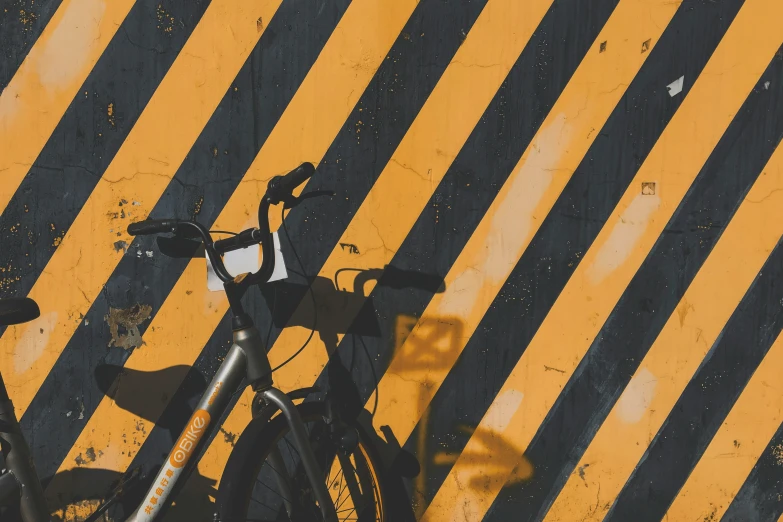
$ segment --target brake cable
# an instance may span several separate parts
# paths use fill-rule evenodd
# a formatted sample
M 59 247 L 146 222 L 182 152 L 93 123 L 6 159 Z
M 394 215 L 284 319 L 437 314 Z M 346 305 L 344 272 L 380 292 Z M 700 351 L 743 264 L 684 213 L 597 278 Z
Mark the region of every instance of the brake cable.
M 297 351 L 281 364 L 272 369 L 273 373 L 286 365 L 303 352 L 313 338 L 317 324 L 317 312 L 318 308 L 315 295 L 303 264 L 290 238 L 285 221 L 285 205 L 281 212 L 281 221 L 283 230 L 287 240 L 290 245 L 299 266 L 306 281 L 313 305 L 313 321 L 310 334 L 305 342 Z

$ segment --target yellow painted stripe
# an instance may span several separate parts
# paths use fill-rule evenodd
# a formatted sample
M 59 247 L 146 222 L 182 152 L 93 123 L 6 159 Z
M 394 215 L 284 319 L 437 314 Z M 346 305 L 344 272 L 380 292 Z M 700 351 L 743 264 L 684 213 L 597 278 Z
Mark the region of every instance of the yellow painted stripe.
M 0 214 L 2 213 L 97 61 L 106 48 L 134 4 L 136 0 L 64 0 L 55 13 L 6 88 L 0 94 L 0 201 Z
M 536 432 L 631 279 L 645 258 L 709 155 L 781 43 L 781 29 L 773 24 L 776 17 L 768 15 L 783 8 L 773 0 L 747 0 L 699 78 L 638 172 L 609 220 L 585 256 L 520 359 L 477 429 L 477 433 L 490 433 L 505 440 L 507 450 L 495 452 L 491 457 L 495 465 L 491 475 L 478 464 L 477 456 L 487 457 L 480 439 L 472 437 L 422 519 L 428 521 L 481 519 L 518 463 Z M 656 195 L 642 195 L 642 182 L 656 182 Z
M 780 384 L 780 375 L 783 364 L 783 335 L 779 335 L 690 475 L 687 481 L 670 507 L 664 520 L 721 520 L 730 505 L 783 421 L 783 388 Z M 778 181 L 777 187 L 783 187 L 783 171 L 779 159 L 774 168 L 767 167 L 767 176 Z M 783 200 L 776 194 L 778 207 L 783 208 Z M 775 224 L 771 220 L 764 223 Z
M 232 230 L 250 226 L 267 180 L 277 174 L 286 172 L 304 161 L 318 162 L 326 152 L 416 6 L 417 0 L 353 0 L 240 184 L 219 216 L 215 228 Z M 145 345 L 132 353 L 125 366 L 132 369 L 150 371 L 181 364 L 192 364 L 226 312 L 227 304 L 224 292 L 208 292 L 206 285 L 206 268 L 204 258 L 191 261 L 144 334 Z M 88 448 L 93 448 L 97 458 L 84 466 L 125 471 L 154 424 L 117 407 L 110 398 L 104 397 L 58 471 L 74 468 L 76 458 Z M 171 396 L 180 383 L 169 382 L 166 390 L 157 390 Z M 279 225 L 279 213 L 272 214 Z M 159 403 L 159 415 L 166 404 Z
M 584 520 L 602 520 L 679 398 L 783 233 L 783 147 L 779 147 L 749 193 L 652 346 L 585 452 L 577 466 L 582 472 L 571 475 L 546 516 L 547 521 L 566 521 L 589 514 Z M 737 480 L 743 477 L 724 467 L 723 473 Z M 696 520 L 688 517 L 674 517 L 670 520 Z
M 489 0 L 430 96 L 339 241 L 357 245 L 361 254 L 356 256 L 336 246 L 320 272 L 321 276 L 331 279 L 337 270 L 344 268 L 381 268 L 390 261 L 489 104 L 553 0 L 538 0 L 522 3 L 515 0 Z M 314 336 L 307 348 L 291 363 L 274 374 L 275 385 L 284 391 L 313 385 L 328 360 L 327 349 L 319 336 Z M 311 332 L 305 328 L 289 326 L 282 332 L 270 354 L 273 367 L 285 360 L 303 345 Z M 216 437 L 199 467 L 202 475 L 215 479 L 219 477 L 232 446 Z M 248 392 L 226 421 L 224 428 L 232 432 L 241 432 L 250 420 Z M 309 312 L 312 302 L 306 297 L 300 304 L 303 312 Z M 351 284 L 347 275 L 339 281 L 341 287 Z
M 29 294 L 40 305 L 41 317 L 30 323 L 8 328 L 0 341 L 0 370 L 13 397 L 17 415 L 21 416 L 124 253 L 122 248 L 115 248 L 115 241 L 132 241 L 126 230 L 128 224 L 146 217 L 158 200 L 260 37 L 256 19 L 270 20 L 282 0 L 262 0 L 238 3 L 231 0 L 213 0 L 132 130 L 80 212 Z

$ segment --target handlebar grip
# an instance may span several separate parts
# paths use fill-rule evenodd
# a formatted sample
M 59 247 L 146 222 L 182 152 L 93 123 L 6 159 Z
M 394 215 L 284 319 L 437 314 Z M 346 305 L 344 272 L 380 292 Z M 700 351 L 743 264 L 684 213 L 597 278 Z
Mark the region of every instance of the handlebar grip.
M 147 220 L 130 224 L 127 229 L 128 233 L 133 236 L 140 235 L 148 235 L 171 232 L 176 232 L 179 224 L 179 220 Z
M 284 176 L 277 176 L 271 179 L 267 187 L 267 194 L 273 204 L 286 200 L 286 198 L 290 198 L 294 190 L 300 185 L 307 181 L 315 173 L 315 166 L 311 163 L 304 163 Z
M 290 172 L 283 177 L 282 184 L 288 189 L 292 191 L 297 187 L 308 180 L 315 173 L 315 168 L 312 163 L 306 162 Z
M 213 245 L 216 251 L 220 254 L 226 253 L 226 252 L 243 248 L 259 243 L 261 239 L 261 232 L 257 229 L 248 229 L 232 237 L 215 241 Z

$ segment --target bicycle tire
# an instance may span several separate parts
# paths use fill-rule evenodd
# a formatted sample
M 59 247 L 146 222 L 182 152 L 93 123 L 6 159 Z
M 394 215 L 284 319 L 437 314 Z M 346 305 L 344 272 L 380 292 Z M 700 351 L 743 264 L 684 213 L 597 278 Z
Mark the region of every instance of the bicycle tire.
M 256 419 L 251 422 L 238 439 L 228 459 L 218 489 L 216 501 L 216 511 L 219 522 L 245 522 L 249 520 L 260 520 L 247 516 L 256 480 L 264 465 L 271 450 L 288 433 L 288 425 L 283 415 L 279 414 L 270 420 Z M 352 454 L 359 468 L 357 457 L 367 464 L 370 476 L 374 483 L 374 489 L 364 478 L 364 483 L 360 483 L 361 492 L 370 487 L 376 499 L 374 516 L 358 516 L 358 521 L 373 520 L 377 522 L 388 522 L 385 513 L 384 489 L 381 461 L 362 428 L 355 424 L 350 424 L 359 436 L 357 449 L 360 453 Z M 327 410 L 326 405 L 321 402 L 300 403 L 297 408 L 304 423 L 322 422 Z M 299 522 L 298 517 L 291 522 Z M 325 474 L 329 475 L 330 471 L 326 469 Z M 284 520 L 292 520 L 286 516 Z M 315 519 L 307 517 L 307 521 Z M 350 520 L 357 520 L 351 516 Z

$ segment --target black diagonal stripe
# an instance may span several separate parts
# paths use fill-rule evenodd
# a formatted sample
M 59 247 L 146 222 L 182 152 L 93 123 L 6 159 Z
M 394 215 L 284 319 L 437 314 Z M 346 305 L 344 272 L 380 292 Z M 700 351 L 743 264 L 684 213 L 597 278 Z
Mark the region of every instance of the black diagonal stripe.
M 45 28 L 63 0 L 7 0 L 0 5 L 0 49 L 2 49 L 2 60 L 0 60 L 0 93 L 6 88 L 19 68 L 32 47 Z
M 0 266 L 4 267 L 0 295 L 26 295 L 52 256 L 61 237 L 71 225 L 153 94 L 203 14 L 209 2 L 205 0 L 183 3 L 139 0 L 130 12 L 74 99 L 0 218 Z M 176 20 L 170 32 L 158 27 L 159 8 Z M 109 117 L 109 103 L 114 113 Z
M 301 2 L 285 0 L 268 24 L 257 45 L 152 212 L 152 217 L 195 217 L 207 225 L 214 221 L 234 191 L 309 70 L 349 4 L 349 0 L 338 0 L 327 2 Z M 111 335 L 105 319 L 110 308 L 127 309 L 137 304 L 146 305 L 157 311 L 184 270 L 188 260 L 163 257 L 153 238 L 145 237 L 136 241 L 122 259 L 39 390 L 22 420 L 26 433 L 48 434 L 33 449 L 41 476 L 49 477 L 56 471 L 102 398 L 106 383 L 102 386 L 96 381 L 96 368 L 102 364 L 123 365 L 131 351 L 116 347 L 107 348 Z M 157 388 L 147 380 L 138 396 L 148 401 L 165 402 L 173 392 Z M 91 484 L 69 484 L 68 491 L 78 494 Z M 81 413 L 83 408 L 84 419 L 76 421 L 74 415 L 65 419 L 66 411 Z M 171 349 L 171 346 L 144 346 L 143 349 Z M 150 321 L 140 324 L 140 334 L 144 333 Z M 102 382 L 108 377 L 101 373 Z
M 744 388 L 783 327 L 783 309 L 780 305 L 783 295 L 783 247 L 778 246 L 766 262 L 752 286 L 738 306 L 697 372 L 686 388 L 616 501 L 606 520 L 621 521 L 631 518 L 640 522 L 661 520 Z M 758 166 L 755 156 L 767 159 L 774 144 L 783 139 L 783 92 L 766 94 L 771 103 L 759 103 L 754 115 L 746 112 L 748 125 L 724 163 L 722 178 L 730 179 L 739 172 L 749 171 Z M 767 80 L 778 82 L 783 80 L 783 60 L 775 60 L 773 67 L 765 76 Z M 724 182 L 722 187 L 716 187 L 719 193 L 738 188 L 734 182 Z M 713 207 L 704 206 L 701 210 L 709 215 L 714 212 Z M 698 224 L 691 213 L 691 226 Z M 771 112 L 771 118 L 765 118 L 765 111 Z M 751 117 L 759 119 L 757 124 Z
M 721 520 L 723 522 L 777 522 L 783 514 L 783 450 L 783 425 L 781 425 L 762 454 Z M 779 308 L 779 303 L 774 303 L 773 308 Z
M 308 274 L 318 272 L 420 110 L 484 6 L 484 0 L 447 5 L 441 2 L 423 2 L 419 4 L 322 161 L 307 190 L 327 189 L 336 191 L 336 197 L 321 200 L 315 199 L 295 209 L 285 221 Z M 183 428 L 188 415 L 176 410 L 176 403 L 182 404 L 190 394 L 203 391 L 205 382 L 215 373 L 217 358 L 227 349 L 226 340 L 231 339 L 230 321 L 224 318 L 196 363 L 194 373 L 187 377 L 193 385 L 192 392 L 178 392 L 160 420 L 161 425 L 172 426 L 177 431 Z M 155 428 L 132 465 L 154 466 L 172 444 L 167 430 Z M 260 293 L 254 292 L 245 297 L 246 307 L 263 333 L 270 327 L 268 308 Z M 287 266 L 299 270 L 281 230 L 281 240 L 286 251 Z M 364 130 L 358 140 L 356 130 L 358 121 L 363 121 Z M 275 339 L 280 330 L 274 329 L 271 339 Z
M 742 3 L 738 1 L 730 4 L 695 4 L 679 11 L 613 113 L 519 264 L 488 312 L 455 368 L 449 376 L 433 402 L 428 437 L 427 455 L 419 455 L 420 459 L 430 458 L 438 451 L 461 452 L 469 437 L 457 432 L 455 424 L 477 425 L 581 258 L 598 233 L 657 139 L 679 106 L 682 97 L 669 97 L 663 79 L 684 74 L 691 79 L 697 77 Z M 530 499 L 531 493 L 525 492 L 527 499 L 515 497 L 515 512 L 504 517 L 518 519 L 520 513 L 536 513 L 536 499 Z M 448 466 L 434 469 L 428 460 L 428 493 L 434 493 L 449 470 Z M 699 29 L 711 24 L 714 32 L 705 36 Z M 633 109 L 643 104 L 650 109 L 642 113 Z M 518 510 L 520 502 L 530 502 L 526 509 Z M 415 444 L 409 443 L 407 448 L 415 452 Z M 681 48 L 690 48 L 692 52 L 682 53 Z

